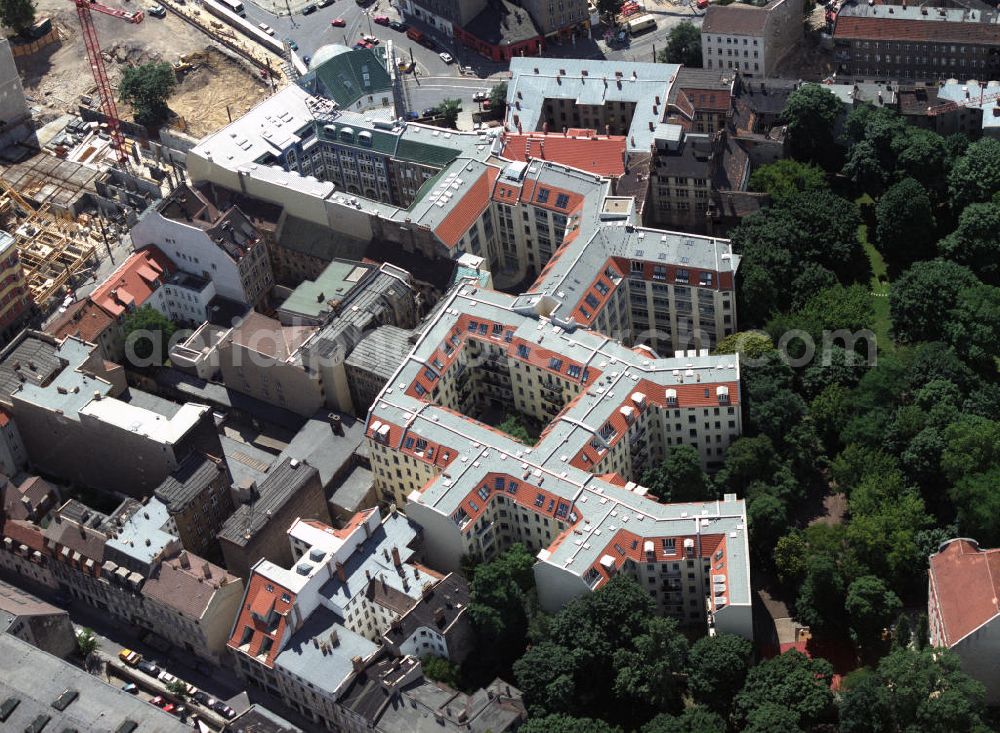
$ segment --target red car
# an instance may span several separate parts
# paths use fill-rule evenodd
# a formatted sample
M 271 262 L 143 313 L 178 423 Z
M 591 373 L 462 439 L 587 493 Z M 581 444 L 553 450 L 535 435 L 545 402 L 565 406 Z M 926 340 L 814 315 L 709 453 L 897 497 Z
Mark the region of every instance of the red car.
M 334 27 L 346 27 L 346 22 L 343 17 L 339 17 L 331 21 L 331 25 Z
M 390 19 L 388 16 L 382 15 L 373 17 L 373 22 L 380 25 L 387 26 L 389 25 Z

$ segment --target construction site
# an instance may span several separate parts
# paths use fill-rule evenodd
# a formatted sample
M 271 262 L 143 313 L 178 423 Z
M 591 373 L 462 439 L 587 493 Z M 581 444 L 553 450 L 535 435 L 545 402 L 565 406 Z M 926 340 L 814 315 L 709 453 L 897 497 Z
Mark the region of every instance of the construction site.
M 44 312 L 64 299 L 68 288 L 88 273 L 98 263 L 98 244 L 101 234 L 91 226 L 93 219 L 87 215 L 74 219 L 61 218 L 52 213 L 47 205 L 36 209 L 6 183 L 0 181 L 0 227 L 14 236 L 25 279 L 33 304 Z
M 73 0 L 38 0 L 35 16 L 50 21 L 53 32 L 27 52 L 19 48 L 13 59 L 30 116 L 28 137 L 0 144 L 0 228 L 13 236 L 33 308 L 31 318 L 38 321 L 63 308 L 112 271 L 130 251 L 128 231 L 139 214 L 176 184 L 184 175 L 177 151 L 239 116 L 270 94 L 281 79 L 282 59 L 273 50 L 253 43 L 192 6 L 164 2 L 172 11 L 155 18 L 125 0 L 80 3 Z M 133 110 L 115 97 L 124 69 L 149 62 L 170 62 L 177 82 L 167 102 L 171 114 L 160 131 L 148 129 L 133 123 Z

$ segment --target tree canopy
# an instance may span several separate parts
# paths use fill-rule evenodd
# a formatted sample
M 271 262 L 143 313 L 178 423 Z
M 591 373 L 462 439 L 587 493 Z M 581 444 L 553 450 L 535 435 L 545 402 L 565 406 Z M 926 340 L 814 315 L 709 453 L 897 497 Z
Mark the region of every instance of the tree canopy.
M 789 95 L 783 113 L 783 118 L 787 126 L 793 157 L 801 161 L 829 165 L 837 156 L 838 148 L 833 136 L 834 125 L 842 112 L 843 106 L 839 99 L 827 88 L 817 83 L 805 83 Z
M 5 26 L 12 29 L 18 33 L 22 33 L 34 26 L 36 15 L 36 6 L 33 0 L 0 0 L 0 21 Z
M 672 27 L 669 33 L 666 47 L 659 52 L 657 60 L 661 62 L 681 64 L 687 67 L 701 68 L 702 64 L 701 38 L 700 29 L 689 21 L 682 21 Z
M 144 305 L 128 314 L 124 321 L 123 326 L 126 348 L 126 356 L 135 366 L 149 366 L 162 364 L 168 355 L 170 341 L 176 328 L 175 324 L 160 312 L 148 304 Z
M 168 119 L 169 112 L 167 101 L 176 83 L 176 76 L 172 66 L 165 62 L 152 62 L 140 65 L 126 67 L 119 84 L 119 99 L 131 105 L 134 111 L 136 121 L 144 125 L 154 126 Z

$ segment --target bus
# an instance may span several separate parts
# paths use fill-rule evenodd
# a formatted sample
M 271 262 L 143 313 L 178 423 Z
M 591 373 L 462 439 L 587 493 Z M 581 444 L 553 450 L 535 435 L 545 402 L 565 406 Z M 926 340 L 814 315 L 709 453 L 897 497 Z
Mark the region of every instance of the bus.
M 241 0 L 217 0 L 220 4 L 230 10 L 237 15 L 245 18 L 246 14 L 244 6 Z
M 634 36 L 656 28 L 656 21 L 654 17 L 650 15 L 643 15 L 628 22 L 629 33 Z

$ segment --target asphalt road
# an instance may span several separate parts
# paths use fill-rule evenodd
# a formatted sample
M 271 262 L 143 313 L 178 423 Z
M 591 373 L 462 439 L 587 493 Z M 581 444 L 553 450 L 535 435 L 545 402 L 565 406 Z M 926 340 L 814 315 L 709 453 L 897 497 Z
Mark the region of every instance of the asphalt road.
M 406 20 L 388 0 L 379 0 L 367 8 L 361 8 L 352 0 L 339 0 L 308 15 L 300 14 L 307 0 L 256 0 L 258 4 L 245 0 L 247 19 L 257 23 L 264 23 L 275 30 L 275 37 L 295 41 L 299 58 L 310 57 L 323 45 L 337 43 L 352 46 L 364 33 L 393 41 L 395 56 L 414 59 L 417 72 L 404 76 L 410 109 L 419 113 L 449 98 L 457 98 L 463 101 L 463 113 L 459 119 L 459 128 L 471 128 L 471 113 L 479 108 L 472 98 L 477 91 L 488 91 L 507 76 L 508 65 L 490 60 L 411 18 Z M 610 48 L 600 39 L 579 39 L 561 44 L 549 43 L 543 56 L 559 58 L 603 58 L 652 62 L 655 51 L 663 47 L 671 28 L 687 19 L 700 26 L 701 17 L 688 7 L 672 4 L 666 0 L 648 0 L 647 10 L 657 18 L 658 26 L 655 31 L 636 37 L 626 46 Z M 376 15 L 385 15 L 417 27 L 436 42 L 440 49 L 431 50 L 408 39 L 405 34 L 371 22 Z M 441 49 L 454 56 L 455 63 L 447 64 L 437 55 Z M 344 28 L 332 27 L 331 20 L 342 17 L 346 24 Z

